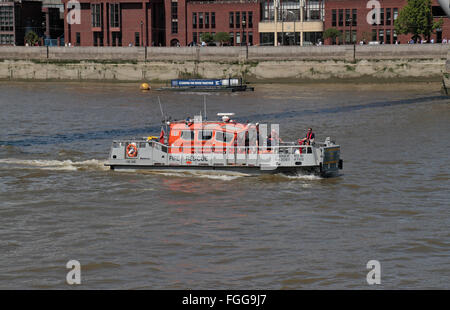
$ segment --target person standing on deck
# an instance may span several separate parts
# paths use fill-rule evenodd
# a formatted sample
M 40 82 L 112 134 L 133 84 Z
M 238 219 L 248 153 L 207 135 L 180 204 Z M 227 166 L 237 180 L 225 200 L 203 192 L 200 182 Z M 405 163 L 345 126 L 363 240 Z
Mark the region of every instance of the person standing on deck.
M 311 128 L 308 129 L 308 130 L 305 138 L 301 139 L 298 140 L 299 144 L 302 145 L 304 144 L 309 145 L 312 143 L 314 143 L 315 137 L 315 135 Z

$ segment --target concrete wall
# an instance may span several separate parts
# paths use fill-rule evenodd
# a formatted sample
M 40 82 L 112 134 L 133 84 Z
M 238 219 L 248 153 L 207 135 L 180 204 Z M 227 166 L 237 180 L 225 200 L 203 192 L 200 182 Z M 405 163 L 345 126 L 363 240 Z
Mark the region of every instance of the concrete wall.
M 227 78 L 231 76 L 241 76 L 250 81 L 270 81 L 277 82 L 341 80 L 372 81 L 377 79 L 382 80 L 440 80 L 450 66 L 449 45 L 421 45 L 405 46 L 366 46 L 353 48 L 353 46 L 297 47 L 261 47 L 249 48 L 246 62 L 246 47 L 174 48 L 100 48 L 94 47 L 82 48 L 0 47 L 0 79 L 78 80 L 144 81 L 166 81 L 177 78 Z
M 444 73 L 446 60 L 381 60 L 375 61 L 363 60 L 352 63 L 340 60 L 314 61 L 301 60 L 281 61 L 268 60 L 255 63 L 232 63 L 205 61 L 199 63 L 193 62 L 177 62 L 159 61 L 115 64 L 111 63 L 97 63 L 87 62 L 58 64 L 54 63 L 38 63 L 31 61 L 0 61 L 0 79 L 26 79 L 49 80 L 100 80 L 123 81 L 166 81 L 177 78 L 224 78 L 242 76 L 248 81 L 275 82 L 287 82 L 339 80 L 349 79 L 370 81 L 378 79 L 391 79 L 397 81 L 404 79 L 432 80 L 440 80 Z
M 241 61 L 282 60 L 345 60 L 350 61 L 368 59 L 446 59 L 450 45 L 433 44 L 421 45 L 405 45 L 354 46 L 348 45 L 334 46 L 322 46 L 296 47 L 292 46 L 278 47 L 256 47 L 252 46 L 248 48 L 248 55 L 246 47 L 172 47 L 77 47 L 0 47 L 0 59 L 7 60 L 53 60 L 60 61 L 83 60 L 110 61 L 189 61 L 224 61 L 232 63 Z

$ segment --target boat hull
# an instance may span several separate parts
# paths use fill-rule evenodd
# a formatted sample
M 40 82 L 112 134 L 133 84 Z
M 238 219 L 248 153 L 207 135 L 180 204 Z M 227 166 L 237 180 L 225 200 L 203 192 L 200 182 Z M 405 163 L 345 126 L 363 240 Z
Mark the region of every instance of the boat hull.
M 317 175 L 323 177 L 331 177 L 337 175 L 339 171 L 321 171 L 320 166 L 304 167 L 277 167 L 276 169 L 264 170 L 259 167 L 255 166 L 189 166 L 179 165 L 175 166 L 135 165 L 117 165 L 119 164 L 111 165 L 106 164 L 113 170 L 119 171 L 123 170 L 127 171 L 132 170 L 168 171 L 170 170 L 199 171 L 214 171 L 235 172 L 250 175 L 282 174 L 291 175 Z

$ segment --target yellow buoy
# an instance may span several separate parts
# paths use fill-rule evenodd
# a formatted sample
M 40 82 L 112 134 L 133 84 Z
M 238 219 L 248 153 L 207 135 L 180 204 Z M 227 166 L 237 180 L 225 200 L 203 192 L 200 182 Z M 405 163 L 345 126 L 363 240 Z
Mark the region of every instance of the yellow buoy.
M 140 85 L 140 89 L 144 91 L 146 91 L 150 90 L 150 85 L 147 83 L 143 83 Z

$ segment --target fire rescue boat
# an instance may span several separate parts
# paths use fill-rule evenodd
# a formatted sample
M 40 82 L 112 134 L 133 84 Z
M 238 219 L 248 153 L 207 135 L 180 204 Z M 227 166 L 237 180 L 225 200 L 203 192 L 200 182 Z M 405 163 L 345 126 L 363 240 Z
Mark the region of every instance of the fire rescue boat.
M 230 119 L 235 113 L 219 113 L 220 120 L 214 121 L 204 121 L 201 116 L 197 116 L 193 119 L 165 122 L 166 131 L 163 127 L 159 137 L 153 136 L 148 137 L 113 141 L 109 157 L 105 165 L 114 170 L 128 169 L 136 169 L 171 170 L 175 169 L 212 170 L 220 170 L 238 172 L 249 174 L 283 173 L 288 174 L 314 174 L 326 177 L 336 175 L 343 166 L 343 162 L 340 158 L 340 147 L 328 137 L 322 142 L 315 141 L 291 142 L 282 142 L 276 129 L 267 130 L 267 126 L 256 123 L 239 123 Z

